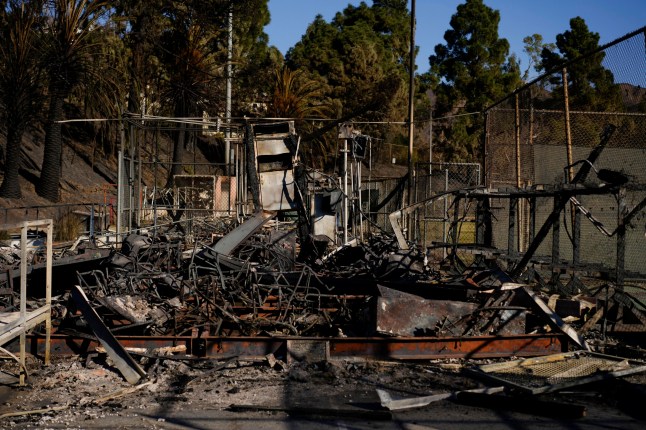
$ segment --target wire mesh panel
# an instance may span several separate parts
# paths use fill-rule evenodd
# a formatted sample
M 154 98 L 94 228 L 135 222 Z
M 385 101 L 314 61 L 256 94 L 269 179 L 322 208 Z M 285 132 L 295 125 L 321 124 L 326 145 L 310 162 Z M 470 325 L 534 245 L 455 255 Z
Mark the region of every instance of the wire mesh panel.
M 565 187 L 585 164 L 590 171 L 576 186 L 591 188 L 615 187 L 610 192 L 593 195 L 576 195 L 559 216 L 558 235 L 547 234 L 535 253 L 535 258 L 549 261 L 554 256 L 574 264 L 604 265 L 610 272 L 621 269 L 640 278 L 646 276 L 646 262 L 641 251 L 645 245 L 643 201 L 646 196 L 646 84 L 645 27 L 597 50 L 564 64 L 562 68 L 538 78 L 486 111 L 486 136 L 485 181 L 488 188 L 557 189 Z M 554 197 L 538 197 L 534 203 L 522 198 L 516 213 L 515 252 L 524 253 L 533 237 L 528 222 L 532 216 L 537 229 L 547 220 L 554 207 Z M 492 203 L 494 246 L 505 249 L 509 247 L 509 199 L 496 199 Z M 597 71 L 608 79 L 603 85 L 588 72 L 595 61 L 600 64 Z
M 426 249 L 434 244 L 443 244 L 449 242 L 449 236 L 452 232 L 450 227 L 455 218 L 454 214 L 457 209 L 460 217 L 455 227 L 458 243 L 475 243 L 475 204 L 469 201 L 461 203 L 461 207 L 457 207 L 454 197 L 450 192 L 479 186 L 481 179 L 481 166 L 476 163 L 418 163 L 416 167 L 414 195 L 415 203 L 428 202 L 413 213 L 411 224 L 414 228 L 412 238 L 420 245 Z M 445 249 L 440 246 L 440 250 Z M 440 256 L 439 251 L 436 256 Z M 444 251 L 441 256 L 445 256 Z
M 372 222 L 379 228 L 388 233 L 392 233 L 392 228 L 388 219 L 389 214 L 399 209 L 403 206 L 407 181 L 403 178 L 390 178 L 388 179 L 373 179 L 362 184 L 362 190 L 363 200 L 365 207 L 364 213 L 368 214 Z
M 423 248 L 431 246 L 434 242 L 446 243 L 450 234 L 450 225 L 454 218 L 454 198 L 449 192 L 480 185 L 481 166 L 476 163 L 421 163 L 416 166 L 414 180 L 412 205 L 420 204 L 419 208 L 415 209 L 409 217 L 409 239 Z M 388 216 L 406 206 L 408 202 L 408 182 L 405 178 L 373 179 L 362 183 L 362 197 L 364 213 L 368 215 L 374 224 L 385 232 L 392 233 L 393 229 Z M 465 210 L 464 206 L 459 210 L 462 218 L 459 224 L 460 241 L 471 243 L 475 242 L 475 205 Z
M 221 131 L 215 131 L 216 123 L 208 122 L 198 118 L 188 118 L 176 119 L 149 117 L 142 119 L 125 119 L 129 129 L 127 154 L 121 153 L 118 170 L 119 174 L 117 227 L 120 234 L 126 235 L 142 227 L 170 227 L 183 222 L 185 231 L 190 232 L 197 221 L 204 222 L 219 217 L 233 217 L 247 194 L 240 191 L 242 186 L 241 171 L 242 158 L 238 127 L 228 126 L 236 138 L 228 142 L 233 161 L 224 159 L 225 143 Z
M 550 392 L 612 377 L 617 377 L 646 371 L 646 364 L 639 361 L 590 352 L 579 351 L 534 358 L 483 365 L 469 370 L 473 374 L 504 384 L 523 391 L 535 394 Z

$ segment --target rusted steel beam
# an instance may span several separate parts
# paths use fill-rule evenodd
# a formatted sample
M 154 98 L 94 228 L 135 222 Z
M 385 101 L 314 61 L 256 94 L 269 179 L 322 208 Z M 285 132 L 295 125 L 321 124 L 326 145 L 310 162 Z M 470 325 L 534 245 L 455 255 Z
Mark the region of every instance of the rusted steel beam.
M 330 356 L 334 358 L 357 357 L 381 359 L 412 360 L 451 358 L 485 358 L 519 356 L 539 356 L 563 351 L 567 346 L 567 342 L 562 336 L 552 335 L 519 335 L 517 336 L 497 336 L 418 338 L 366 338 L 362 339 L 344 338 L 330 340 Z
M 245 358 L 263 357 L 270 353 L 275 354 L 281 349 L 285 350 L 286 339 L 274 338 L 248 337 L 228 337 L 224 338 L 214 337 L 206 337 L 195 340 L 193 344 L 194 354 L 199 355 L 203 352 L 204 356 L 217 358 L 220 355 L 238 355 Z
M 539 335 L 488 336 L 466 337 L 348 338 L 297 338 L 291 337 L 277 338 L 255 337 L 202 337 L 178 336 L 122 336 L 117 339 L 125 347 L 151 348 L 180 345 L 187 345 L 187 353 L 207 358 L 214 358 L 236 355 L 246 358 L 262 357 L 270 353 L 280 354 L 286 350 L 286 344 L 288 339 L 306 339 L 313 342 L 329 343 L 329 359 L 359 358 L 371 359 L 414 360 L 450 358 L 484 358 L 517 356 L 522 357 L 540 356 L 558 353 L 567 350 L 567 338 L 559 334 Z M 84 338 L 61 335 L 52 335 L 52 354 L 61 355 L 81 354 L 94 351 L 98 343 L 94 340 Z M 28 336 L 29 351 L 33 354 L 41 354 L 44 349 L 44 336 Z

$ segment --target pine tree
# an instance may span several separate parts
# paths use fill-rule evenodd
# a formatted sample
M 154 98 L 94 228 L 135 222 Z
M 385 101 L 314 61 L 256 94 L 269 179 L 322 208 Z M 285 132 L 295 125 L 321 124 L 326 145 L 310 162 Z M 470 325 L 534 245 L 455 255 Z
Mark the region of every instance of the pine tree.
M 483 123 L 479 113 L 489 105 L 515 89 L 520 81 L 519 67 L 514 57 L 509 57 L 509 42 L 497 34 L 500 17 L 499 12 L 488 7 L 480 0 L 468 0 L 463 4 L 459 5 L 450 22 L 451 28 L 445 32 L 444 38 L 447 44 L 438 44 L 435 48 L 435 54 L 429 57 L 432 79 L 436 87 L 438 116 L 469 113 L 474 115 L 459 117 L 444 124 L 442 131 L 445 157 L 452 161 L 471 161 L 478 160 L 480 156 L 480 148 L 479 144 Z
M 582 110 L 601 111 L 614 111 L 622 109 L 619 87 L 614 84 L 614 77 L 611 71 L 602 66 L 605 55 L 604 51 L 594 52 L 598 50 L 600 37 L 598 33 L 590 31 L 584 20 L 578 16 L 570 20 L 570 29 L 556 36 L 556 46 L 559 52 L 554 52 L 544 48 L 541 54 L 542 62 L 542 68 L 547 71 L 553 70 L 559 72 L 563 63 L 580 58 L 581 59 L 567 66 L 570 102 L 570 108 Z M 551 83 L 555 84 L 553 100 L 559 103 L 562 98 L 562 81 L 558 72 Z
M 329 24 L 320 15 L 311 23 L 302 38 L 286 55 L 286 63 L 293 70 L 303 69 L 324 88 L 322 96 L 326 105 L 336 107 L 336 119 L 367 121 L 401 121 L 406 115 L 410 15 L 405 0 L 373 1 L 372 7 L 363 2 L 357 6 L 350 5 L 336 15 Z M 386 137 L 387 130 L 377 126 L 371 127 L 364 125 L 361 131 L 378 137 Z

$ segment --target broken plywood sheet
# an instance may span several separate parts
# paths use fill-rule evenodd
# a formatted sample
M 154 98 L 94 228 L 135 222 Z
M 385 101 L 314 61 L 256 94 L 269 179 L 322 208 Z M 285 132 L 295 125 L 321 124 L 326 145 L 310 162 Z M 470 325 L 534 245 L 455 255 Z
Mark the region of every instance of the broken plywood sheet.
M 646 371 L 646 363 L 638 360 L 632 360 L 586 351 L 578 351 L 539 357 L 478 366 L 465 371 L 469 373 L 531 394 L 537 394 L 557 391 L 562 389 L 610 378 L 615 378 Z

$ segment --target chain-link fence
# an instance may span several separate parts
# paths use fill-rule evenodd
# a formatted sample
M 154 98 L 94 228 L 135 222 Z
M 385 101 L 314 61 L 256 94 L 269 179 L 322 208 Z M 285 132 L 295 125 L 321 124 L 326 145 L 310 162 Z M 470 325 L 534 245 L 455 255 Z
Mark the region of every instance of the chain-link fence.
M 76 240 L 80 235 L 110 241 L 104 237 L 96 237 L 104 234 L 116 217 L 116 203 L 107 192 L 106 187 L 102 191 L 105 193 L 102 199 L 98 199 L 94 202 L 67 203 L 35 206 L 7 207 L 0 209 L 0 224 L 12 224 L 25 221 L 36 221 L 51 218 L 54 224 L 54 239 L 63 242 Z M 99 195 L 101 190 L 96 190 Z
M 128 137 L 125 152 L 119 152 L 119 184 L 117 196 L 119 212 L 117 216 L 116 229 L 123 235 L 143 227 L 170 227 L 182 220 L 183 228 L 190 230 L 194 219 L 213 219 L 219 217 L 236 217 L 246 193 L 240 192 L 244 182 L 239 179 L 243 169 L 240 139 L 223 139 L 224 134 L 219 131 L 219 123 L 193 119 L 145 118 L 147 119 L 127 119 Z M 230 163 L 209 161 L 209 158 L 224 160 L 227 150 L 231 159 Z M 184 133 L 183 142 L 176 142 L 178 133 Z M 239 136 L 239 132 L 234 133 L 231 128 L 230 133 Z M 225 149 L 225 141 L 229 142 Z
M 486 111 L 485 174 L 487 187 L 531 190 L 533 194 L 518 199 L 518 207 L 510 211 L 510 198 L 494 199 L 491 204 L 494 221 L 493 246 L 521 254 L 535 241 L 536 230 L 545 223 L 555 209 L 555 198 L 569 188 L 578 187 L 589 191 L 573 192 L 554 226 L 535 251 L 535 259 L 573 267 L 595 267 L 622 283 L 624 276 L 645 277 L 646 273 L 643 203 L 646 195 L 646 27 L 564 65 L 559 70 L 543 75 Z M 515 235 L 513 249 L 508 249 L 510 233 Z M 586 175 L 579 174 L 584 169 L 590 172 Z
M 450 231 L 450 225 L 454 218 L 455 202 L 451 191 L 480 186 L 481 177 L 481 165 L 474 163 L 417 163 L 411 190 L 413 194 L 413 208 L 407 216 L 406 237 L 424 248 L 438 247 L 439 252 L 438 258 L 442 258 Z M 403 178 L 375 179 L 364 182 L 362 189 L 363 212 L 381 229 L 389 233 L 393 232 L 389 218 L 390 214 L 408 206 L 408 177 Z M 459 209 L 461 218 L 458 228 L 460 232 L 459 242 L 475 243 L 474 209 L 463 207 Z
M 481 184 L 481 166 L 476 163 L 417 163 L 414 184 L 414 201 L 421 206 L 411 214 L 410 226 L 412 230 L 409 238 L 424 247 L 434 249 L 432 255 L 437 258 L 446 256 L 446 245 L 449 241 L 449 234 L 456 234 L 457 243 L 475 243 L 475 212 L 472 206 L 459 206 L 452 191 L 476 187 Z M 456 210 L 460 213 L 460 217 L 451 230 L 451 224 L 455 219 Z

